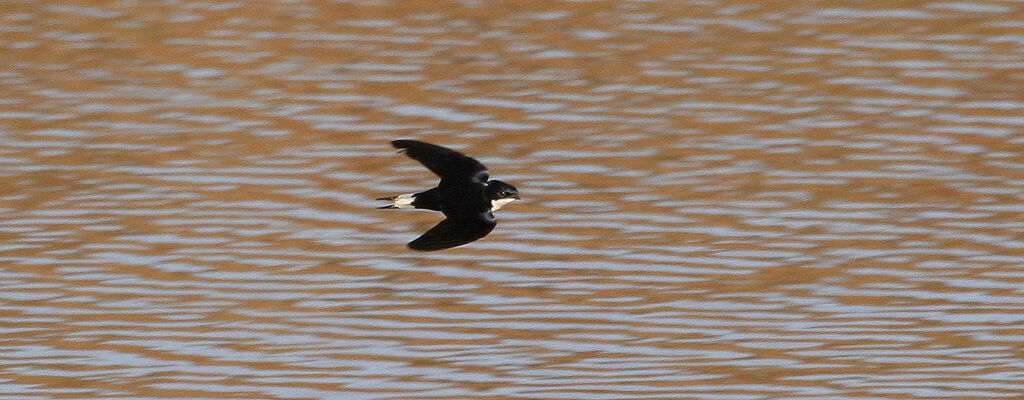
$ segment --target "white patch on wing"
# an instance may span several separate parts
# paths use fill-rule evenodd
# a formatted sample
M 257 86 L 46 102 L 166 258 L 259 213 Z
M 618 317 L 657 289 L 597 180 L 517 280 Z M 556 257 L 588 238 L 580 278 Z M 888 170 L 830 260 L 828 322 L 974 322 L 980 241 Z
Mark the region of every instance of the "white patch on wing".
M 503 206 L 516 200 L 515 198 L 504 198 L 502 199 L 492 200 L 491 211 L 496 211 L 502 207 Z

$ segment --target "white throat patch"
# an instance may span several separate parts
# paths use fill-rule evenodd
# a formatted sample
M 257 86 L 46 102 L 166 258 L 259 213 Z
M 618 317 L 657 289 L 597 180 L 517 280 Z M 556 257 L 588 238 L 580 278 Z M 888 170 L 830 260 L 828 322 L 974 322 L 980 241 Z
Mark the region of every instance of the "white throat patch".
M 515 198 L 504 198 L 502 199 L 492 200 L 491 203 L 491 210 L 489 211 L 496 211 L 502 207 L 503 206 L 512 202 L 516 200 Z

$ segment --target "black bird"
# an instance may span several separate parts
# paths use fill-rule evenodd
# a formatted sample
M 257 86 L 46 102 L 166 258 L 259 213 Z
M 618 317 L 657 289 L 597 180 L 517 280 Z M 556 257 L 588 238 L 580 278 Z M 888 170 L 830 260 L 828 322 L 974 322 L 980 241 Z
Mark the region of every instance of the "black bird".
M 382 209 L 403 208 L 429 209 L 442 212 L 446 218 L 416 239 L 408 243 L 409 248 L 420 251 L 439 250 L 463 245 L 484 237 L 493 230 L 497 222 L 492 212 L 520 197 L 517 189 L 510 184 L 497 180 L 489 180 L 487 168 L 475 159 L 448 148 L 414 140 L 394 140 L 391 144 L 422 164 L 441 178 L 437 187 L 420 193 L 406 194 L 376 199 L 391 201 L 391 205 L 378 207 Z

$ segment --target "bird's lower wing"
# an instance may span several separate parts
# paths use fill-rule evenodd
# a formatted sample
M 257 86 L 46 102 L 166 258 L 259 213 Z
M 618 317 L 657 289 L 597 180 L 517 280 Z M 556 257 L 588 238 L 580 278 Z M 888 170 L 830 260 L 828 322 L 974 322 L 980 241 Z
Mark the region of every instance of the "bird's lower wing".
M 490 213 L 486 213 L 479 218 L 454 220 L 449 218 L 442 221 L 422 235 L 408 244 L 409 248 L 420 251 L 431 251 L 445 249 L 469 243 L 485 236 L 492 231 L 496 225 L 496 221 Z

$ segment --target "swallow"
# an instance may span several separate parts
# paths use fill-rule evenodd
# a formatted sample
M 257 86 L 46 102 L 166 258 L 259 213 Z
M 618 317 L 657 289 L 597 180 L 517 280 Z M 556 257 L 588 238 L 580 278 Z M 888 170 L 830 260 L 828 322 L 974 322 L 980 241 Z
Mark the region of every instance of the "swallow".
M 487 168 L 477 160 L 449 148 L 414 140 L 395 140 L 390 143 L 411 158 L 421 163 L 441 179 L 437 186 L 423 192 L 379 198 L 377 200 L 391 201 L 389 205 L 377 208 L 384 209 L 426 209 L 442 212 L 446 218 L 416 239 L 408 243 L 409 248 L 419 251 L 434 251 L 460 246 L 482 238 L 491 232 L 497 224 L 493 213 L 503 206 L 520 198 L 518 190 L 513 186 L 499 180 L 490 180 Z

